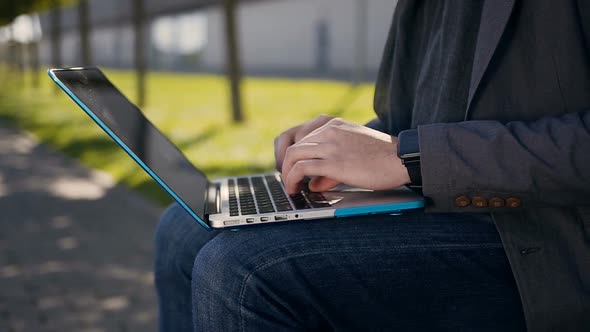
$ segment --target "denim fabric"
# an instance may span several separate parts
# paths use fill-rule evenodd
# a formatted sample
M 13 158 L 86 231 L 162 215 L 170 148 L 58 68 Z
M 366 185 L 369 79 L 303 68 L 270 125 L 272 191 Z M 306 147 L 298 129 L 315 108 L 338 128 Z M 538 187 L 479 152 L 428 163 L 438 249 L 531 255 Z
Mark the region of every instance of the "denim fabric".
M 525 325 L 518 292 L 500 240 L 490 217 L 484 215 L 432 214 L 409 212 L 399 216 L 386 215 L 322 221 L 297 222 L 249 228 L 234 232 L 207 233 L 177 206 L 173 206 L 163 215 L 157 235 L 156 282 L 160 303 L 160 331 L 331 331 L 525 331 Z
M 173 204 L 162 214 L 160 223 L 156 232 L 155 245 L 155 281 L 159 303 L 159 331 L 193 331 L 192 321 L 191 276 L 195 256 L 199 251 L 216 233 L 206 231 L 199 225 L 179 205 Z

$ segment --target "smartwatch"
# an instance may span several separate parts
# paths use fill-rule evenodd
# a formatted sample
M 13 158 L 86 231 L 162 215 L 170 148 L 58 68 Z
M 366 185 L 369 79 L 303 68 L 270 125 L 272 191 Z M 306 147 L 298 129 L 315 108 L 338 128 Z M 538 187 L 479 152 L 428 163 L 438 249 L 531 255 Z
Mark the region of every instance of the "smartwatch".
M 418 131 L 415 129 L 410 130 L 406 130 L 399 133 L 398 138 L 398 156 L 401 160 L 403 164 L 407 169 L 411 182 L 409 186 L 416 188 L 422 188 L 422 181 L 420 163 L 420 151 Z

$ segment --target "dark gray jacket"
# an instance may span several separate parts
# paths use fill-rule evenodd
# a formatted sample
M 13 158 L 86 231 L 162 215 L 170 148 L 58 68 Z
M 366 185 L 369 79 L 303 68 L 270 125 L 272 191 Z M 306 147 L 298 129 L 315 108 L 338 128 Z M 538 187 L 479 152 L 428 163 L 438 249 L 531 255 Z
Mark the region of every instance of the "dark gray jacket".
M 423 191 L 429 202 L 427 212 L 472 212 L 491 213 L 499 231 L 521 295 L 528 328 L 532 331 L 590 331 L 590 0 L 487 0 L 484 5 L 476 48 L 468 102 L 464 122 L 426 125 L 418 126 L 422 165 Z M 387 98 L 377 92 L 376 97 L 376 111 Z M 379 79 L 387 79 L 387 65 L 385 61 Z M 392 43 L 390 39 L 384 54 L 390 53 Z

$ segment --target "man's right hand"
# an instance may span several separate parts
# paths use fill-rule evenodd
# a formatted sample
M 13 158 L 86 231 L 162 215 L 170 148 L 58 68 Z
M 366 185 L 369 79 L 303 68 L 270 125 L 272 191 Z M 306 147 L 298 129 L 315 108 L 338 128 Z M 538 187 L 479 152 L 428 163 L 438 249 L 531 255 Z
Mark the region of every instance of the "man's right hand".
M 289 129 L 284 132 L 275 138 L 274 143 L 275 161 L 276 169 L 280 172 L 282 171 L 283 163 L 287 148 L 296 143 L 315 130 L 323 126 L 334 118 L 327 115 L 321 115 L 301 125 Z

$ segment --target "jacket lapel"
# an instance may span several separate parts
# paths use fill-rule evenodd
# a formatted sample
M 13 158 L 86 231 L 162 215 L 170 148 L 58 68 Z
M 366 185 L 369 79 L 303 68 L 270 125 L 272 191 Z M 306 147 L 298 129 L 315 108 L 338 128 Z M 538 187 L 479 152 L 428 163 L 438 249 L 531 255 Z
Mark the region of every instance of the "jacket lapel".
M 473 64 L 470 86 L 468 102 L 465 112 L 465 120 L 467 120 L 469 111 L 474 97 L 483 76 L 500 41 L 502 35 L 508 22 L 515 4 L 516 0 L 485 0 L 483 6 Z

